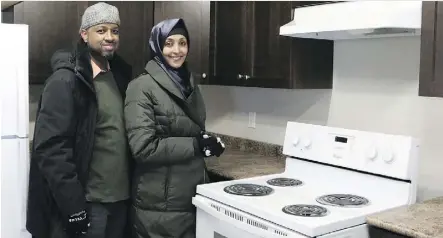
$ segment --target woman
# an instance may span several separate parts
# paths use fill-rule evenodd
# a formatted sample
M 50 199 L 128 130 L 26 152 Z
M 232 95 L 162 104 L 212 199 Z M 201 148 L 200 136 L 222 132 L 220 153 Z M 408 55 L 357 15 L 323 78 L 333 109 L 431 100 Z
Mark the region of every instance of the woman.
M 149 42 L 153 59 L 148 62 L 145 68 L 146 72 L 131 82 L 128 87 L 125 105 L 125 116 L 127 133 L 132 153 L 136 161 L 133 192 L 134 224 L 136 237 L 141 238 L 179 237 L 184 238 L 195 237 L 195 209 L 192 204 L 192 198 L 195 194 L 197 185 L 208 182 L 204 158 L 214 155 L 219 156 L 224 150 L 224 145 L 219 139 L 204 133 L 206 116 L 205 107 L 202 96 L 188 69 L 185 61 L 189 47 L 189 38 L 187 29 L 182 19 L 168 19 L 157 24 L 152 30 Z

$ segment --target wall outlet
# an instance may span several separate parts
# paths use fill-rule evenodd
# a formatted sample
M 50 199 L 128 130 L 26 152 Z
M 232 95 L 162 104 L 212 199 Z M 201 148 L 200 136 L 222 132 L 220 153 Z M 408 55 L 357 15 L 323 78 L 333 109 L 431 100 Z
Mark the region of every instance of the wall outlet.
M 256 112 L 249 112 L 249 118 L 248 127 L 251 128 L 255 128 L 256 126 Z

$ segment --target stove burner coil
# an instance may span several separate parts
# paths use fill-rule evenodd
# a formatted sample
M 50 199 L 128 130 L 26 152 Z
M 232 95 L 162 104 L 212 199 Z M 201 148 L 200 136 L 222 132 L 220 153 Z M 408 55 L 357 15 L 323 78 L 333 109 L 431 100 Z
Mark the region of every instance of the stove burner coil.
M 275 178 L 267 181 L 267 184 L 274 186 L 288 187 L 293 186 L 298 186 L 302 184 L 302 181 L 296 179 L 286 178 Z
M 252 184 L 234 184 L 224 188 L 224 192 L 235 195 L 250 196 L 263 196 L 268 195 L 273 192 L 273 189 L 267 186 Z
M 361 207 L 366 205 L 370 202 L 365 198 L 360 196 L 349 194 L 327 194 L 329 195 L 324 195 L 317 198 L 316 201 L 320 203 L 320 204 L 327 205 L 345 207 Z
M 327 215 L 328 211 L 326 208 L 320 206 L 314 205 L 301 204 L 297 204 L 295 205 L 291 205 L 285 206 L 282 210 L 283 212 L 291 215 L 307 217 L 322 217 Z

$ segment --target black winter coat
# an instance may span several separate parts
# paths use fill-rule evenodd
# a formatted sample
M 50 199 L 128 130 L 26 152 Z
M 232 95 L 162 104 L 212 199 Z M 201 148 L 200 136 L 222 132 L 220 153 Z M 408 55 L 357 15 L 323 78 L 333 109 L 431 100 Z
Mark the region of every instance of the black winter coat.
M 97 112 L 97 104 L 95 90 L 92 80 L 93 76 L 89 51 L 84 43 L 79 43 L 76 48 L 71 52 L 63 50 L 57 52 L 52 56 L 51 63 L 53 73 L 46 81 L 39 103 L 35 125 L 35 129 L 32 148 L 29 181 L 27 220 L 26 225 L 27 229 L 34 237 L 48 237 L 50 219 L 55 216 L 63 218 L 85 209 L 86 202 L 84 189 L 87 179 L 90 161 L 91 161 Z M 132 68 L 117 55 L 110 63 L 111 69 L 123 98 L 128 84 L 132 77 Z

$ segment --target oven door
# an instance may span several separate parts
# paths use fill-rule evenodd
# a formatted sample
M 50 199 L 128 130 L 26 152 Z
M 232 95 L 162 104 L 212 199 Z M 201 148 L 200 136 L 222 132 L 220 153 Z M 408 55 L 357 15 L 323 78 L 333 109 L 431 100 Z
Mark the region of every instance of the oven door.
M 260 237 L 273 238 L 306 238 L 308 237 L 264 220 L 245 213 L 236 209 L 199 195 L 197 195 L 192 201 L 197 209 L 196 232 L 196 238 L 256 238 Z

